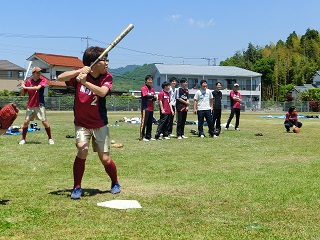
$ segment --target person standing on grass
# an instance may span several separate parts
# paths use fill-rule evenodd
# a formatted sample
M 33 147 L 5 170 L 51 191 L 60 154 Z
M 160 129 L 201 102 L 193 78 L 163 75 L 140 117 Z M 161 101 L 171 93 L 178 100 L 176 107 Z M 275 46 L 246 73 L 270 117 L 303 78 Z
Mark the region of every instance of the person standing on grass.
M 298 121 L 298 114 L 295 106 L 290 106 L 292 107 L 289 107 L 287 114 L 286 112 L 286 117 L 284 123 L 285 128 L 288 133 L 290 132 L 290 128 L 293 127 L 293 130 L 296 131 L 295 128 L 299 128 L 299 130 L 302 126 L 302 123 Z
M 180 81 L 181 86 L 177 91 L 176 102 L 177 122 L 177 137 L 179 140 L 188 138 L 188 137 L 184 135 L 184 130 L 187 117 L 187 115 L 190 103 L 189 102 L 189 91 L 187 87 L 188 82 L 186 78 L 182 78 Z
M 111 194 L 119 194 L 121 189 L 118 180 L 116 165 L 110 156 L 110 141 L 108 119 L 106 105 L 106 96 L 111 91 L 112 85 L 112 76 L 108 71 L 108 60 L 105 58 L 100 60 L 97 64 L 90 68 L 90 66 L 100 55 L 105 49 L 98 47 L 88 47 L 83 54 L 83 61 L 84 67 L 80 69 L 71 71 L 66 71 L 58 76 L 58 80 L 66 83 L 67 86 L 71 86 L 75 88 L 74 112 L 74 122 L 75 126 L 77 154 L 74 161 L 73 169 L 74 183 L 71 195 L 71 199 L 81 199 L 82 191 L 81 185 L 83 176 L 85 170 L 85 166 L 91 139 L 92 143 L 93 151 L 98 153 L 99 158 L 104 167 L 105 171 L 111 179 Z
M 147 141 L 154 140 L 156 140 L 151 137 L 152 135 L 153 113 L 154 111 L 154 101 L 156 101 L 156 96 L 155 91 L 152 85 L 153 81 L 153 79 L 151 75 L 147 75 L 145 78 L 145 83 L 146 84 L 141 87 L 141 115 L 142 115 L 141 119 L 140 132 L 140 136 L 139 140 Z
M 217 137 L 216 133 L 214 132 L 213 125 L 212 111 L 213 107 L 213 99 L 212 92 L 208 89 L 207 88 L 207 81 L 203 79 L 203 80 L 200 81 L 200 89 L 195 93 L 194 100 L 194 114 L 197 114 L 198 118 L 198 133 L 199 137 L 205 137 L 205 135 L 203 129 L 204 122 L 204 118 L 206 119 L 209 130 L 209 136 L 212 137 Z
M 213 98 L 214 102 L 213 113 L 212 111 L 213 119 L 213 127 L 217 133 L 220 133 L 221 131 L 221 125 L 222 101 L 221 103 L 222 97 L 222 92 L 220 91 L 221 87 L 222 86 L 220 82 L 217 82 L 216 85 L 216 89 L 212 91 Z
M 156 140 L 162 140 L 162 138 L 160 138 L 160 134 L 164 135 L 163 136 L 163 139 L 168 140 L 170 139 L 169 136 L 169 127 L 171 116 L 174 116 L 174 112 L 170 103 L 171 99 L 170 98 L 170 84 L 169 82 L 166 82 L 162 83 L 162 88 L 163 90 L 159 92 L 158 97 L 158 101 L 160 112 L 160 117 L 155 137 Z
M 170 92 L 169 90 L 170 96 L 170 103 L 172 107 L 174 113 L 175 113 L 176 105 L 176 99 L 177 87 L 176 89 L 177 79 L 175 77 L 171 77 L 169 81 L 170 81 Z M 174 116 L 177 114 L 173 114 L 175 115 L 170 115 L 170 119 L 169 128 L 168 130 L 169 136 L 173 137 L 174 136 L 173 131 Z
M 25 92 L 28 92 L 28 101 L 26 113 L 24 122 L 22 128 L 22 138 L 19 144 L 23 146 L 26 142 L 26 137 L 28 130 L 29 123 L 35 119 L 40 120 L 44 126 L 48 137 L 48 143 L 53 146 L 54 142 L 51 133 L 51 129 L 46 117 L 46 113 L 44 97 L 44 90 L 46 86 L 46 79 L 41 76 L 41 68 L 37 66 L 32 69 L 32 77 L 21 83 L 22 90 L 20 94 L 25 96 Z
M 235 114 L 236 116 L 235 130 L 240 131 L 239 125 L 240 119 L 240 104 L 242 100 L 242 97 L 239 91 L 239 84 L 235 83 L 234 85 L 234 89 L 230 92 L 231 108 L 231 112 L 226 125 L 225 130 L 228 130 L 230 123 L 234 116 Z

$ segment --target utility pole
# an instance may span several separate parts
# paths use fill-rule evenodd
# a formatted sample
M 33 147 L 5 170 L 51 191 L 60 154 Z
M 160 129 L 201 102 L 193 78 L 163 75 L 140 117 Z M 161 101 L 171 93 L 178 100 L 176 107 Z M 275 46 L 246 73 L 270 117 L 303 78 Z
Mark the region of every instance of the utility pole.
M 216 60 L 219 58 L 201 58 L 208 61 L 208 66 L 212 65 L 211 64 L 212 59 L 213 61 L 213 66 L 216 66 Z
M 86 40 L 86 48 L 90 47 L 89 46 L 89 39 L 92 39 L 88 37 L 88 36 L 86 37 L 81 37 L 81 40 Z M 83 53 L 83 52 L 82 51 L 82 53 Z
M 219 58 L 213 58 L 214 62 L 214 66 L 217 66 L 217 59 Z

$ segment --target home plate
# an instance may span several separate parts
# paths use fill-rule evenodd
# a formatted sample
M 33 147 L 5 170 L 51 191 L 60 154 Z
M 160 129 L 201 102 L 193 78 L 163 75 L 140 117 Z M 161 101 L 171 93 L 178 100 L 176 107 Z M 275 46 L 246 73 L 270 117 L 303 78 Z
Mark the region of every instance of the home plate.
M 111 200 L 109 201 L 97 203 L 97 206 L 108 207 L 106 208 L 123 209 L 138 208 L 142 208 L 139 202 L 135 200 Z

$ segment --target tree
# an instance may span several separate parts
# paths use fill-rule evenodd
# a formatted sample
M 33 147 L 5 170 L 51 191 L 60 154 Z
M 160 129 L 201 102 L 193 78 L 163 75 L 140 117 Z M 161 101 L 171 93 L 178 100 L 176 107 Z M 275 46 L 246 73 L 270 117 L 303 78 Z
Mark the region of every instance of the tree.
M 252 66 L 252 70 L 256 72 L 258 72 L 262 74 L 261 80 L 262 84 L 262 99 L 264 100 L 268 100 L 272 98 L 273 93 L 273 89 L 274 75 L 273 75 L 275 63 L 275 59 L 270 57 L 271 58 L 263 58 L 258 61 Z
M 234 66 L 244 68 L 246 67 L 245 60 L 244 56 L 243 55 L 240 51 L 237 51 L 232 57 L 228 58 L 224 61 L 222 61 L 220 62 L 220 66 Z

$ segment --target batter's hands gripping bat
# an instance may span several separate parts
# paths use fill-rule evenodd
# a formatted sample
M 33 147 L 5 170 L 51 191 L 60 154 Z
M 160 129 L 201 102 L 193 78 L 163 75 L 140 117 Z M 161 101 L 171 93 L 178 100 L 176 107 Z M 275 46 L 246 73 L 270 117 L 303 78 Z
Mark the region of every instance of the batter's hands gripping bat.
M 109 45 L 100 55 L 90 66 L 90 68 L 91 68 L 101 60 L 105 57 L 106 54 L 110 51 L 126 36 L 134 27 L 134 25 L 133 24 L 130 24 L 112 41 Z M 78 78 L 77 77 L 77 81 L 80 82 L 80 79 Z

